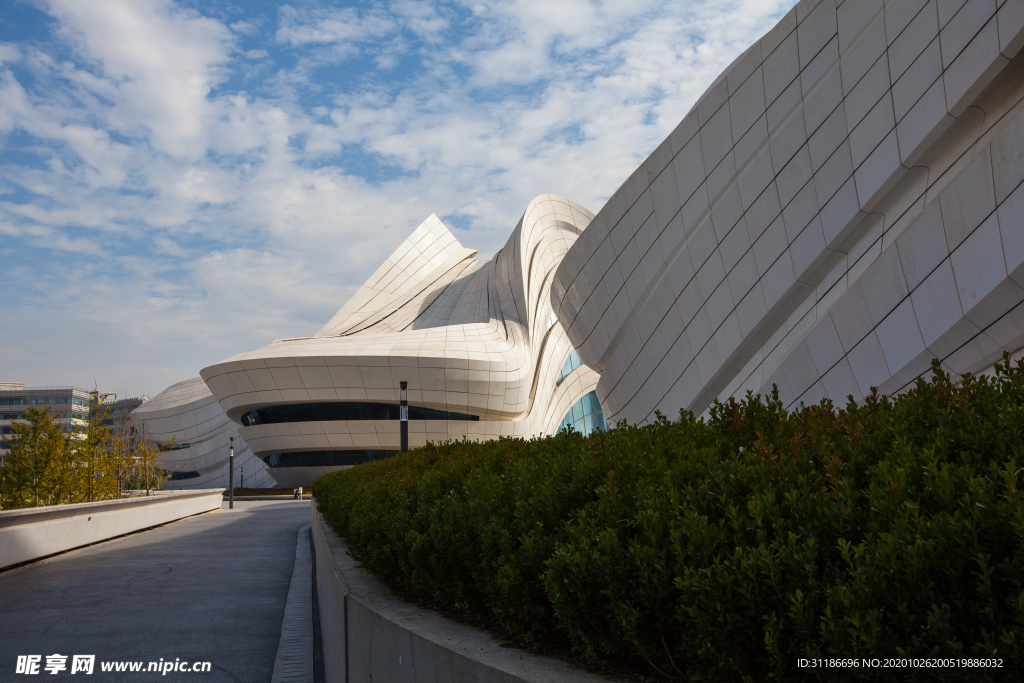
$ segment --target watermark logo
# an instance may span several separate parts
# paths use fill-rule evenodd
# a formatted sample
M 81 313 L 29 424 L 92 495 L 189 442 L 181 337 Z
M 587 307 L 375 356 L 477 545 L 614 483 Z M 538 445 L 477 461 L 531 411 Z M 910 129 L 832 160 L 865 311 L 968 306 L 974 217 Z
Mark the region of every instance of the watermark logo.
M 73 655 L 71 674 L 80 673 L 92 674 L 93 672 L 95 660 L 95 655 Z
M 95 655 L 71 655 L 69 671 L 68 656 L 55 653 L 51 655 L 17 655 L 15 674 L 38 675 L 42 673 L 53 675 L 61 673 L 92 675 L 97 661 Z M 172 672 L 194 672 L 201 673 L 210 672 L 212 667 L 210 662 L 197 662 L 183 661 L 178 657 L 173 661 L 161 659 L 157 661 L 100 661 L 100 670 L 104 672 L 129 672 L 166 674 Z
M 67 666 L 66 664 L 68 657 L 60 654 L 53 654 L 46 657 L 45 671 L 51 675 L 67 670 Z
M 16 670 L 16 674 L 38 674 L 40 670 L 41 655 L 20 655 L 17 657 Z
M 52 675 L 68 671 L 68 655 L 55 654 L 45 655 L 45 664 L 43 664 L 43 655 L 19 655 L 16 661 L 15 674 L 35 675 L 40 674 L 41 670 L 46 673 Z M 95 655 L 72 655 L 70 669 L 71 674 L 83 673 L 88 675 L 94 673 Z

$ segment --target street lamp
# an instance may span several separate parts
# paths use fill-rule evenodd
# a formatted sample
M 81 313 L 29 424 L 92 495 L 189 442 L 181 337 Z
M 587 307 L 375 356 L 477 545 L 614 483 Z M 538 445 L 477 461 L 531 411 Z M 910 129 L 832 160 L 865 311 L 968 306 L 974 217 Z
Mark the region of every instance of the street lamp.
M 233 458 L 234 454 L 233 449 L 233 437 L 230 437 L 229 473 L 229 509 L 233 509 Z
M 401 452 L 408 452 L 409 443 L 408 432 L 408 412 L 407 385 L 407 381 L 400 381 L 400 444 Z

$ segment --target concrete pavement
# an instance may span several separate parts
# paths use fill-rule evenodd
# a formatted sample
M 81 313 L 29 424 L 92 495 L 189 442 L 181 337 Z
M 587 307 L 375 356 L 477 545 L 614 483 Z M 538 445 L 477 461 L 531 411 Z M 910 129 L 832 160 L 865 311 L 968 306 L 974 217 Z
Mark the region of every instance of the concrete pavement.
M 18 655 L 42 655 L 40 673 L 48 681 L 71 677 L 71 654 L 96 655 L 94 674 L 86 680 L 103 681 L 153 680 L 262 683 L 271 680 L 295 555 L 296 533 L 310 521 L 309 501 L 267 502 L 236 502 L 234 511 L 222 510 L 186 519 L 154 530 L 119 539 L 0 574 L 0 681 L 35 679 L 14 673 Z M 210 661 L 211 672 L 170 672 L 165 675 L 144 672 L 149 662 L 161 661 Z M 103 673 L 100 662 L 143 662 L 143 672 Z M 67 670 L 51 676 L 44 670 L 47 654 L 67 655 Z

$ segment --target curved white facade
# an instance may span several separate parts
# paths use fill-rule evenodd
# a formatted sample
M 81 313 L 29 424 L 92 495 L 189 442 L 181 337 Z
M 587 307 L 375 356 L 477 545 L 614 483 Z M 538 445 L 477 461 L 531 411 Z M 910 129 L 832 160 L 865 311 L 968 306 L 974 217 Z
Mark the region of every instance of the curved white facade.
M 263 461 L 254 456 L 238 433 L 238 429 L 226 416 L 202 380 L 198 377 L 174 384 L 135 410 L 132 416 L 137 425 L 145 424 L 147 436 L 160 444 L 172 441 L 159 459 L 170 477 L 164 484 L 164 489 L 227 487 L 229 482 L 230 437 L 234 437 L 235 469 L 235 486 L 261 488 L 275 485 Z
M 672 134 L 611 198 L 557 269 L 552 304 L 584 362 L 602 374 L 597 392 L 609 420 L 647 421 L 656 410 L 673 417 L 681 407 L 702 414 L 715 398 L 770 391 L 776 383 L 786 404 L 864 397 L 872 387 L 893 394 L 927 371 L 933 357 L 954 373 L 977 372 L 1024 344 L 1024 104 L 1024 62 L 1018 52 L 1024 40 L 1024 10 L 1020 2 L 892 0 L 803 1 L 721 75 Z
M 555 433 L 576 404 L 597 387 L 598 375 L 584 365 L 558 378 L 572 348 L 550 308 L 550 286 L 555 267 L 594 215 L 579 205 L 558 196 L 544 195 L 532 201 L 504 247 L 490 261 L 478 261 L 434 215 L 422 224 L 314 337 L 285 339 L 203 369 L 195 393 L 207 389 L 216 400 L 203 407 L 219 411 L 256 457 L 270 464 L 269 472 L 280 485 L 311 484 L 318 476 L 356 461 L 385 456 L 399 449 L 399 421 L 385 413 L 399 402 L 399 382 L 408 382 L 410 447 L 453 439 L 483 440 L 505 436 L 528 437 Z M 193 404 L 171 395 L 174 386 L 149 403 L 183 412 Z M 576 407 L 587 408 L 574 423 L 590 426 L 595 400 Z M 134 413 L 153 429 L 154 409 Z M 168 413 L 163 434 L 172 435 L 173 420 Z

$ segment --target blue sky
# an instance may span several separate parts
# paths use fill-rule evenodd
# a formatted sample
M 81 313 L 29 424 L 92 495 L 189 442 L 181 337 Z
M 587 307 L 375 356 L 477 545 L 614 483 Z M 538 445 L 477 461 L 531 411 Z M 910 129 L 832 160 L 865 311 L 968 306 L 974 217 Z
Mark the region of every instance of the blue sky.
M 782 16 L 793 0 L 752 0 L 677 2 L 556 0 L 363 2 L 171 0 L 0 0 L 0 380 L 37 385 L 72 384 L 134 394 L 152 394 L 222 359 L 280 338 L 314 334 L 406 235 L 435 212 L 464 244 L 486 258 L 503 244 L 531 198 L 549 192 L 569 197 L 595 212 L 680 120 L 720 71 Z

